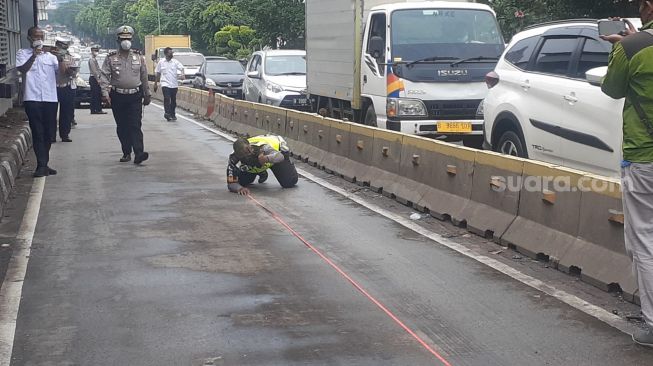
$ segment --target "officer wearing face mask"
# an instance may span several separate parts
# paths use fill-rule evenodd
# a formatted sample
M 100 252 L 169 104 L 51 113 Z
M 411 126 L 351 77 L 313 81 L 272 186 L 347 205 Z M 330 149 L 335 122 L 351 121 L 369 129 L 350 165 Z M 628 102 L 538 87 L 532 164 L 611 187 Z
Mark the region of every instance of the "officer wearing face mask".
M 57 93 L 59 104 L 59 136 L 63 142 L 72 142 L 69 136 L 71 130 L 74 117 L 75 99 L 75 90 L 76 86 L 74 83 L 75 70 L 73 69 L 74 63 L 73 56 L 67 51 L 71 40 L 63 38 L 58 38 L 55 43 L 56 50 L 55 54 L 59 62 L 64 64 L 66 68 L 66 72 L 57 74 Z M 56 131 L 52 131 L 51 141 L 56 143 Z
M 110 53 L 104 61 L 101 74 L 101 85 L 103 99 L 111 106 L 117 126 L 117 134 L 121 143 L 123 155 L 119 162 L 127 162 L 131 160 L 131 153 L 134 152 L 134 164 L 140 164 L 149 158 L 149 154 L 144 151 L 143 134 L 141 129 L 142 123 L 142 107 L 150 104 L 151 100 L 146 63 L 140 52 L 131 49 L 134 32 L 133 28 L 129 26 L 121 26 L 117 31 L 119 49 Z

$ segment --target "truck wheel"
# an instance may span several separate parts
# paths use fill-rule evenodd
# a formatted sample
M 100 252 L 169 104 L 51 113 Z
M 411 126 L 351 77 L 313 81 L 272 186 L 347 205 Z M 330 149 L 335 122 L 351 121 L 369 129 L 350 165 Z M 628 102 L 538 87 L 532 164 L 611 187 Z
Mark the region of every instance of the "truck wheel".
M 378 127 L 377 118 L 373 105 L 370 105 L 367 109 L 365 116 L 364 123 L 365 125 L 373 127 Z
M 481 149 L 482 149 L 483 145 L 483 136 L 481 135 L 476 135 L 472 136 L 467 136 L 463 137 L 462 142 L 463 140 L 463 145 L 470 148 Z
M 505 131 L 501 136 L 498 143 L 495 148 L 495 151 L 503 154 L 518 157 L 527 158 L 528 156 L 526 151 L 524 141 L 523 143 L 521 139 L 515 132 L 511 131 Z

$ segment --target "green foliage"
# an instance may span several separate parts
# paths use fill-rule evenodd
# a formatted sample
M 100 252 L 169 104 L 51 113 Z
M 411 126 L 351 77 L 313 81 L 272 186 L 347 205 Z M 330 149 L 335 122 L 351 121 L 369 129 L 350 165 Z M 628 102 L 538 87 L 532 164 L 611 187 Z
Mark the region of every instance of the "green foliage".
M 231 25 L 222 28 L 221 30 L 215 33 L 214 40 L 215 49 L 218 55 L 236 59 L 248 58 L 252 52 L 259 44 L 260 40 L 256 38 L 256 32 L 248 26 L 235 26 Z
M 543 0 L 539 1 L 527 0 L 481 0 L 495 9 L 502 30 L 507 40 L 526 26 L 553 20 L 579 18 L 605 18 L 611 16 L 636 16 L 636 5 L 630 0 Z M 518 10 L 524 13 L 524 18 L 519 18 L 514 15 Z

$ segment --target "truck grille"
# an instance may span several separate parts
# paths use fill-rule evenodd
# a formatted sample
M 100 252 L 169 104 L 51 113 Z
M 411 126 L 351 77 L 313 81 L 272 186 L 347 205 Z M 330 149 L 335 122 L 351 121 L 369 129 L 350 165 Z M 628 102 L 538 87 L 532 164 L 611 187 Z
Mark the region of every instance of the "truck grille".
M 472 120 L 477 118 L 476 115 L 477 110 L 482 100 L 461 100 L 439 101 L 424 101 L 428 111 L 430 118 L 441 120 Z

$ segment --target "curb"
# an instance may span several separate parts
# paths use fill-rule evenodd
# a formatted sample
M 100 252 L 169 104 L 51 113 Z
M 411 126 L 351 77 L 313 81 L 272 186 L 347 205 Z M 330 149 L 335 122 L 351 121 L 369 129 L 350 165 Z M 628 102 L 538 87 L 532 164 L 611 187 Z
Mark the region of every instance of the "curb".
M 32 146 L 31 129 L 27 126 L 23 126 L 18 135 L 7 148 L 9 151 L 0 152 L 0 216 L 0 221 L 4 213 L 4 209 L 12 191 L 19 173 L 23 165 Z

